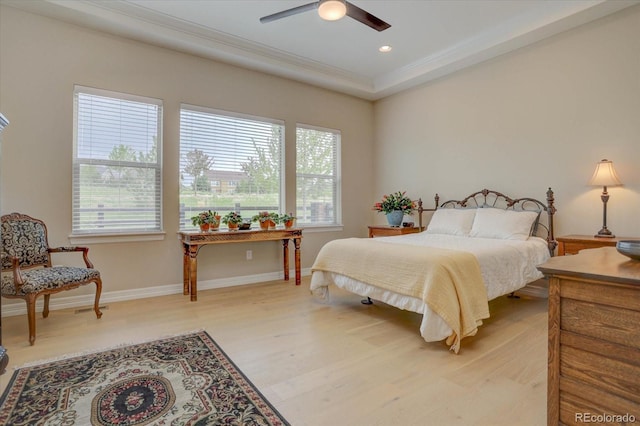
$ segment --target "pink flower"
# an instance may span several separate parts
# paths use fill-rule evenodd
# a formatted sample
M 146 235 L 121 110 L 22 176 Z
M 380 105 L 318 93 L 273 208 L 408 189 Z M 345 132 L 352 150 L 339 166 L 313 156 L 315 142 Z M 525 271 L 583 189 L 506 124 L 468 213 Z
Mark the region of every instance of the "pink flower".
M 404 212 L 406 214 L 411 214 L 415 208 L 415 203 L 410 198 L 406 196 L 406 191 L 399 191 L 388 195 L 383 195 L 382 201 L 374 204 L 373 209 L 379 212 L 390 213 L 390 212 L 399 210 Z

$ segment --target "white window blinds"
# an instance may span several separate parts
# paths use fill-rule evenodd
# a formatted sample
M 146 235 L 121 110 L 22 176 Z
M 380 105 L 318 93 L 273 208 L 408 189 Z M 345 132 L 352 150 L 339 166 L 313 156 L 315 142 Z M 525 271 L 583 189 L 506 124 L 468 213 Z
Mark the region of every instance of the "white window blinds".
M 341 136 L 339 131 L 298 124 L 296 134 L 296 189 L 297 223 L 302 226 L 321 226 L 341 224 L 340 163 L 340 142 Z
M 249 219 L 260 211 L 280 212 L 284 198 L 283 146 L 284 136 L 284 123 L 280 120 L 257 117 L 182 104 L 180 118 L 180 193 L 181 229 L 192 229 L 191 217 L 204 210 L 212 210 L 223 216 L 232 211 L 238 211 L 244 219 Z
M 74 92 L 73 213 L 73 235 L 153 232 L 162 230 L 162 169 L 161 165 L 162 139 L 162 101 L 154 99 L 84 87 L 76 86 Z

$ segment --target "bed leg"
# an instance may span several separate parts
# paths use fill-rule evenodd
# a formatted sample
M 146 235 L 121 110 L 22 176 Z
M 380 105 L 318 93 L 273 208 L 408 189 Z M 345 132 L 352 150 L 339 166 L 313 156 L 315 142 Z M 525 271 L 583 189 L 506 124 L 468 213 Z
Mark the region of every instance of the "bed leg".
M 373 301 L 369 298 L 371 297 L 367 297 L 367 299 L 362 299 L 361 302 L 362 304 L 367 305 L 372 305 L 373 303 Z
M 509 298 L 520 299 L 520 296 L 516 295 L 515 296 L 515 292 L 511 292 L 507 297 Z

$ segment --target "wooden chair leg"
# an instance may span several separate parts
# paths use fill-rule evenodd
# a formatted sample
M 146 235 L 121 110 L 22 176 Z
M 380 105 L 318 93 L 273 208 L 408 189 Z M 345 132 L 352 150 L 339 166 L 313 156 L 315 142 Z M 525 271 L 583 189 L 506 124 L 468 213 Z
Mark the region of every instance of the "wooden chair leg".
M 42 314 L 43 318 L 47 318 L 49 314 L 49 308 L 50 294 L 45 294 L 44 297 L 44 305 Z
M 36 299 L 35 295 L 28 295 L 25 299 L 27 307 L 28 324 L 29 334 L 29 339 L 30 345 L 34 345 L 35 341 L 36 329 L 36 314 L 35 316 Z
M 102 283 L 100 278 L 99 277 L 96 281 L 96 291 L 94 303 L 94 310 L 98 319 L 102 317 L 102 313 L 99 308 L 99 302 L 101 294 L 102 287 Z

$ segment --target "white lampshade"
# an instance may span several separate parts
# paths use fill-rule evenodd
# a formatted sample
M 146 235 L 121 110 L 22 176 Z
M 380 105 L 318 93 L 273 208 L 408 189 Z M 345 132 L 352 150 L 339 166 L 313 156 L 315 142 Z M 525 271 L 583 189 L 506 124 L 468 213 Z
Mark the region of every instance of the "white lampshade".
M 622 185 L 622 183 L 617 175 L 615 170 L 611 161 L 604 159 L 597 163 L 595 171 L 589 183 L 590 185 L 595 186 L 613 186 Z
M 321 18 L 325 20 L 332 21 L 338 20 L 342 18 L 346 15 L 347 8 L 345 2 L 340 0 L 325 0 L 320 2 L 318 9 L 318 13 Z

